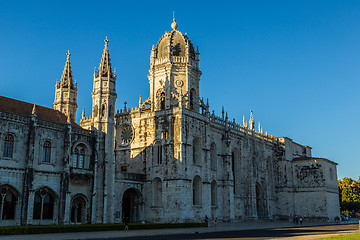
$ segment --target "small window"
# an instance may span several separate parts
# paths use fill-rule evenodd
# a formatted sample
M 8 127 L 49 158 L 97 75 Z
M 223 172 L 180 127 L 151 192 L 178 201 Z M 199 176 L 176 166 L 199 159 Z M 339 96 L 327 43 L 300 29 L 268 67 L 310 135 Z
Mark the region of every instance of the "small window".
M 3 156 L 5 157 L 12 158 L 13 156 L 14 139 L 13 135 L 11 134 L 6 134 L 5 138 L 4 139 Z
M 213 180 L 211 184 L 211 206 L 213 207 L 217 207 L 217 184 L 215 180 Z
M 44 145 L 43 146 L 43 155 L 42 162 L 49 163 L 50 163 L 51 153 L 51 142 L 49 141 L 45 141 Z
M 105 109 L 106 111 L 105 107 L 106 108 L 104 104 L 102 107 L 102 114 L 101 112 L 102 116 L 103 118 L 105 115 Z
M 154 163 L 155 165 L 159 165 L 162 164 L 162 148 L 161 141 L 160 143 L 159 141 L 155 143 L 154 148 Z
M 201 178 L 199 176 L 195 176 L 193 180 L 193 205 L 198 206 L 202 205 L 201 204 L 201 196 L 202 198 L 201 189 Z

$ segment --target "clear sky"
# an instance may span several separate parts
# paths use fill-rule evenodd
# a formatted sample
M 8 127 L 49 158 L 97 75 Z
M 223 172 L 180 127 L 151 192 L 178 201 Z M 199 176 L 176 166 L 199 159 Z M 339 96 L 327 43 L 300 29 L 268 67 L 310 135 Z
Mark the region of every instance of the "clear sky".
M 242 124 L 242 115 L 248 120 L 250 109 L 253 109 L 256 122 L 260 121 L 265 131 L 276 136 L 286 136 L 301 144 L 313 146 L 313 156 L 324 157 L 339 163 L 338 178 L 351 177 L 357 179 L 360 174 L 360 98 L 359 94 L 360 58 L 360 1 L 317 0 L 279 1 L 248 1 L 158 1 L 55 1 L 0 1 L 0 67 L 0 95 L 46 106 L 53 107 L 55 79 L 60 79 L 66 58 L 66 52 L 70 49 L 73 74 L 78 83 L 78 122 L 83 106 L 89 116 L 91 108 L 91 96 L 94 66 L 98 68 L 105 40 L 108 35 L 112 65 L 117 68 L 117 109 L 122 108 L 125 100 L 132 106 L 137 106 L 140 93 L 145 100 L 149 95 L 148 73 L 150 51 L 164 33 L 171 30 L 172 14 L 174 9 L 179 31 L 187 34 L 194 45 L 198 45 L 200 50 L 200 66 L 203 73 L 200 84 L 200 96 L 209 99 L 210 107 L 217 115 L 221 115 L 221 107 L 225 106 L 230 118 Z

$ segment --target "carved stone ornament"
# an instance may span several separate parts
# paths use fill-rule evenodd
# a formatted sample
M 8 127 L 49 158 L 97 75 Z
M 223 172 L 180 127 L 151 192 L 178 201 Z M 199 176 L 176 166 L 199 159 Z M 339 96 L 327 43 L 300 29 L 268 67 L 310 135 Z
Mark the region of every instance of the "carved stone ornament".
M 183 82 L 182 80 L 176 80 L 175 84 L 176 82 L 176 86 L 181 87 L 182 87 L 184 83 Z

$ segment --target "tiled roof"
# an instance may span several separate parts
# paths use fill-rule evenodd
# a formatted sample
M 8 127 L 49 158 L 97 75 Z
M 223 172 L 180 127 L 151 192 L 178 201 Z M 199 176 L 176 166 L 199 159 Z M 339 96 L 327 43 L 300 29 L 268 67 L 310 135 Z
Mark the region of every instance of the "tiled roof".
M 5 112 L 26 117 L 30 117 L 32 115 L 32 111 L 33 107 L 34 104 L 13 99 L 2 96 L 0 96 L 0 112 Z M 36 106 L 36 114 L 38 118 L 38 119 L 59 124 L 66 124 L 67 122 L 67 116 L 65 115 L 61 112 L 60 111 L 45 107 L 37 105 Z M 82 128 L 76 123 L 74 122 L 71 122 L 72 127 Z

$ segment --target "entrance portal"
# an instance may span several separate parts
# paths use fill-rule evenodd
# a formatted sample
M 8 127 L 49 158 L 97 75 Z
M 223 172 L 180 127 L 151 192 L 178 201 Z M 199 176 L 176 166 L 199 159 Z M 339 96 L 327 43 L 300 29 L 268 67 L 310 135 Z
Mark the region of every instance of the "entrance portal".
M 127 217 L 129 221 L 130 222 L 139 222 L 140 220 L 140 203 L 141 193 L 137 190 L 133 188 L 132 188 L 125 191 L 123 196 L 122 205 L 122 212 L 123 222 Z
M 86 203 L 86 200 L 81 196 L 77 196 L 72 200 L 71 209 L 71 222 L 76 224 L 85 223 L 87 222 Z

